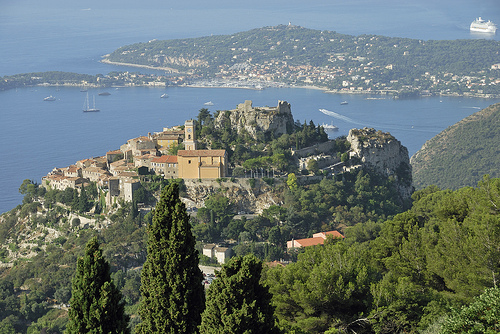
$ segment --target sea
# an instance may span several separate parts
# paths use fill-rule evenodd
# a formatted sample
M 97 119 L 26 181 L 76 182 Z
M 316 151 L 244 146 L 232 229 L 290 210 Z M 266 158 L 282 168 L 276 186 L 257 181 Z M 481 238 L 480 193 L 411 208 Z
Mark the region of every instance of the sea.
M 393 134 L 413 155 L 429 139 L 460 120 L 500 100 L 494 99 L 435 97 L 401 100 L 380 96 L 327 94 L 320 90 L 295 88 L 270 88 L 262 90 L 219 88 L 188 88 L 184 87 L 150 88 L 142 87 L 107 89 L 108 96 L 97 95 L 105 90 L 93 89 L 81 93 L 79 87 L 29 87 L 0 92 L 0 213 L 7 212 L 23 201 L 18 189 L 25 178 L 38 182 L 55 167 L 65 167 L 81 159 L 105 155 L 107 151 L 117 149 L 129 139 L 155 132 L 197 116 L 199 109 L 206 107 L 211 111 L 232 109 L 246 100 L 252 100 L 254 106 L 276 106 L 280 100 L 290 102 L 295 120 L 302 122 L 311 120 L 316 124 L 334 124 L 340 129 L 330 137 L 346 135 L 351 128 L 372 127 Z M 175 39 L 235 33 L 261 27 L 288 23 L 314 29 L 329 30 L 352 35 L 371 34 L 427 40 L 446 40 L 480 38 L 500 40 L 500 35 L 470 34 L 469 23 L 479 15 L 500 25 L 500 3 L 496 0 L 423 0 L 419 1 L 399 0 L 312 0 L 308 1 L 288 0 L 240 2 L 231 0 L 203 1 L 198 0 L 174 1 L 149 0 L 145 2 L 110 0 L 106 1 L 22 0 L 12 1 L 0 0 L 0 77 L 20 73 L 48 71 L 63 71 L 93 74 L 106 74 L 113 71 L 124 71 L 164 74 L 157 71 L 99 63 L 101 57 L 124 45 L 156 39 Z M 98 113 L 82 113 L 86 93 L 95 98 Z M 52 94 L 56 101 L 42 101 Z M 162 93 L 167 93 L 169 98 L 159 98 Z M 212 101 L 214 106 L 204 106 L 207 101 Z

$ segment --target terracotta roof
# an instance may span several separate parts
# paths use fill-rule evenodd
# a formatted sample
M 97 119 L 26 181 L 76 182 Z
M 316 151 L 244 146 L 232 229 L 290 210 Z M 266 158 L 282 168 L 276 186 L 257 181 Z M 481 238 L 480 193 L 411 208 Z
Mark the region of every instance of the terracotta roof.
M 144 136 L 139 136 L 141 137 L 134 138 L 129 140 L 128 142 L 137 141 L 151 141 L 148 137 Z
M 325 240 L 324 238 L 320 237 L 314 237 L 316 238 L 311 238 L 301 239 L 295 240 L 295 243 L 299 244 L 302 247 L 306 247 L 315 245 L 324 244 Z
M 190 157 L 217 156 L 223 156 L 227 153 L 226 152 L 225 150 L 179 150 L 178 152 L 178 156 Z
M 108 151 L 107 154 L 120 154 L 123 152 L 120 150 L 111 150 L 113 151 Z
M 152 160 L 151 158 L 151 162 L 160 163 L 177 163 L 177 156 L 165 155 L 162 156 L 153 158 Z
M 321 233 L 326 235 L 326 236 L 330 235 L 334 237 L 335 238 L 344 238 L 344 237 L 340 232 L 333 230 L 335 231 L 321 232 Z

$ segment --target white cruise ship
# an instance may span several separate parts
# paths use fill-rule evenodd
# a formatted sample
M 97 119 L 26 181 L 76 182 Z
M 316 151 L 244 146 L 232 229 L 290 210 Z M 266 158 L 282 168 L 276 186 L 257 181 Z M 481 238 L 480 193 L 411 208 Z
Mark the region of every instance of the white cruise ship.
M 472 22 L 470 26 L 470 31 L 473 32 L 495 33 L 496 33 L 497 28 L 495 24 L 489 20 L 487 21 L 483 20 L 480 16 Z

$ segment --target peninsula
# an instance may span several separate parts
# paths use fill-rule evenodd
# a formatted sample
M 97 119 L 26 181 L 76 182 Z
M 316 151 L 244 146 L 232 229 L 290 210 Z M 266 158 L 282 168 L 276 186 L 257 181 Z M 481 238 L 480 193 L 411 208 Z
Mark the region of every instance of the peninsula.
M 498 53 L 500 42 L 491 40 L 480 40 L 430 41 L 369 35 L 351 36 L 330 31 L 314 30 L 292 25 L 278 25 L 227 35 L 171 40 L 156 40 L 124 46 L 105 56 L 103 61 L 139 66 L 158 68 L 168 68 L 170 75 L 175 70 L 185 74 L 182 84 L 193 84 L 214 87 L 231 83 L 259 88 L 278 85 L 319 87 L 337 93 L 349 93 L 390 94 L 401 97 L 435 95 L 497 97 L 500 93 L 500 57 Z
M 20 74 L 0 78 L 0 90 L 38 85 L 105 87 L 112 86 L 145 86 L 158 87 L 175 86 L 262 89 L 269 87 L 293 87 L 322 89 L 329 93 L 389 95 L 398 98 L 440 95 L 491 98 L 500 98 L 500 42 L 482 39 L 429 41 L 373 35 L 352 36 L 329 31 L 314 30 L 292 25 L 278 25 L 227 35 L 171 40 L 156 40 L 124 46 L 104 56 L 101 61 L 108 64 L 158 70 L 156 74 L 143 74 L 138 72 L 114 71 L 104 75 L 89 75 L 61 72 L 47 72 Z

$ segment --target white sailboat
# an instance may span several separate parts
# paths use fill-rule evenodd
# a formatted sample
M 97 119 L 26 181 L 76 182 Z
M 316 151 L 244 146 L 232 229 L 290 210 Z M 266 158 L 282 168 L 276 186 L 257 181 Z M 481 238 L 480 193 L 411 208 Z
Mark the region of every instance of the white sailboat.
M 83 108 L 83 112 L 96 112 L 101 111 L 95 107 L 95 96 L 93 96 L 93 106 L 91 109 L 89 105 L 89 100 L 88 91 L 84 102 Z

